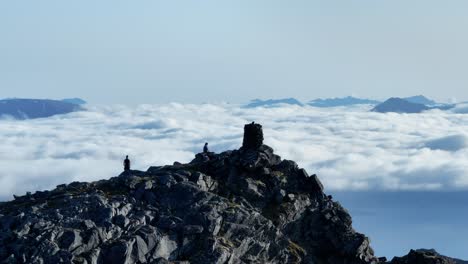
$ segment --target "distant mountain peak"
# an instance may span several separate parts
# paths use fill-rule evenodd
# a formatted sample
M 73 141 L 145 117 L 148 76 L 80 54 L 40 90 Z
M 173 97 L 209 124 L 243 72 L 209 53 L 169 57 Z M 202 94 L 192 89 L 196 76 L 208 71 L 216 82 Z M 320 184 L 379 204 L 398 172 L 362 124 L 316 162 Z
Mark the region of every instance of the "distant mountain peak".
M 375 112 L 386 113 L 390 112 L 401 113 L 420 113 L 422 112 L 430 109 L 429 107 L 423 104 L 415 103 L 410 102 L 402 98 L 393 97 L 380 104 L 373 108 L 371 111 Z

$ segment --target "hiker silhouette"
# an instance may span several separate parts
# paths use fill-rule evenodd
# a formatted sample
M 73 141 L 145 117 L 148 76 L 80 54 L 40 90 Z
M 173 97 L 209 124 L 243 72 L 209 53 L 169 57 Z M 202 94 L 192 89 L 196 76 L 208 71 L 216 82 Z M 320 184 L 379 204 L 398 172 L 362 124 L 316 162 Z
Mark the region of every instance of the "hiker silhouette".
M 131 164 L 129 159 L 128 156 L 129 155 L 127 155 L 123 163 L 124 167 L 124 171 L 129 171 L 130 169 L 130 164 Z
M 204 153 L 208 153 L 209 151 L 208 147 L 208 143 L 205 143 L 204 148 L 203 146 L 203 151 Z

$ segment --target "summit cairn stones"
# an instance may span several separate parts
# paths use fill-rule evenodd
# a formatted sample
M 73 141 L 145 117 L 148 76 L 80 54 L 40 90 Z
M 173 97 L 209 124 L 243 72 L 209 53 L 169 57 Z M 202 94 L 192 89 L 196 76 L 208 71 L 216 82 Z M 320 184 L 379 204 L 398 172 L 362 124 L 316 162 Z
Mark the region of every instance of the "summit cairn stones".
M 256 124 L 253 122 L 250 124 L 245 124 L 244 128 L 243 149 L 259 149 L 263 144 L 264 137 L 263 136 L 263 130 L 261 125 L 260 124 Z
M 239 154 L 239 167 L 248 171 L 262 174 L 267 175 L 272 171 L 269 169 L 271 166 L 278 165 L 281 161 L 281 157 L 273 153 L 273 149 L 268 146 L 263 144 L 264 137 L 263 132 L 262 125 L 253 122 L 244 126 L 244 131 L 243 144 L 240 150 Z

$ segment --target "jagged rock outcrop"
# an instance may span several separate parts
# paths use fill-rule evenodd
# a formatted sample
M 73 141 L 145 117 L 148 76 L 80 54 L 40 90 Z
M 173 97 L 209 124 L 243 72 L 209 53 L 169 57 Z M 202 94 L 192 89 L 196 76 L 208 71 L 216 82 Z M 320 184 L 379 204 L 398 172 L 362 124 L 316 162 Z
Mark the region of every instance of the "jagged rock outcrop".
M 246 125 L 246 139 L 242 148 L 217 154 L 213 153 L 200 153 L 188 164 L 175 163 L 171 166 L 151 167 L 146 171 L 129 171 L 110 179 L 90 183 L 78 182 L 60 186 L 50 191 L 42 191 L 16 198 L 12 201 L 0 204 L 0 263 L 123 263 L 328 263 L 351 264 L 378 263 L 367 237 L 353 230 L 351 217 L 341 205 L 324 194 L 322 185 L 316 175 L 310 176 L 293 161 L 283 160 L 269 147 L 258 143 L 264 140 L 260 137 L 261 125 Z
M 402 257 L 397 257 L 392 260 L 389 264 L 457 264 L 457 262 L 453 259 L 443 256 L 439 254 L 434 250 L 411 250 L 406 256 Z

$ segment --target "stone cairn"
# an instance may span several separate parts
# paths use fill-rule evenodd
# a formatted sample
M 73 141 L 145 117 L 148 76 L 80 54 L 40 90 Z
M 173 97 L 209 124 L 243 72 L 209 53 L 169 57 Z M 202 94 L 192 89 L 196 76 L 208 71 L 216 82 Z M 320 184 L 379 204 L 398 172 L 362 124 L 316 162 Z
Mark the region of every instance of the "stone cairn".
M 255 124 L 253 121 L 251 124 L 247 124 L 244 126 L 244 130 L 243 147 L 241 148 L 248 149 L 256 149 L 261 148 L 259 147 L 263 145 L 263 139 L 264 141 L 262 126 L 259 124 Z

